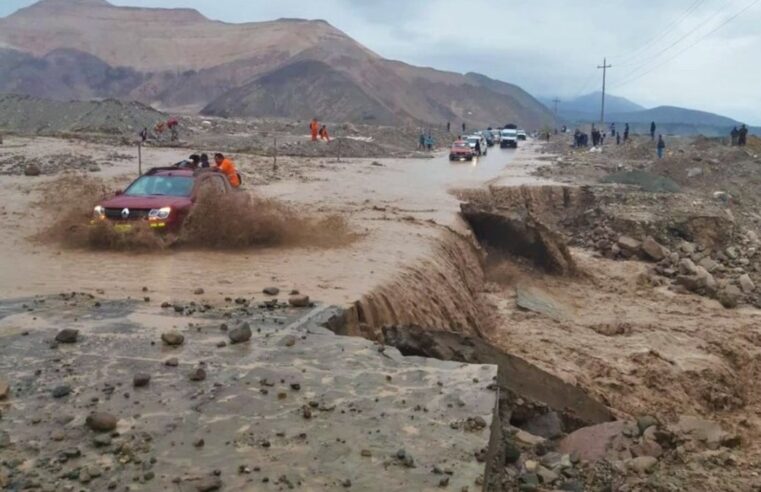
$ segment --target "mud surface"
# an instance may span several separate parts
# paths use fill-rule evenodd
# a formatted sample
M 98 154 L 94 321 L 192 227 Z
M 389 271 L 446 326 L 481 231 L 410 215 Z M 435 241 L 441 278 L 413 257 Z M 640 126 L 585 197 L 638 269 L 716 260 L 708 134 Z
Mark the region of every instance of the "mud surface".
M 278 490 L 295 487 L 306 490 L 326 490 L 352 487 L 362 490 L 374 489 L 380 480 L 388 490 L 435 490 L 445 477 L 453 488 L 474 487 L 482 478 L 483 466 L 475 457 L 488 446 L 491 417 L 496 403 L 496 366 L 461 364 L 411 357 L 358 338 L 338 337 L 318 325 L 331 313 L 323 308 L 262 307 L 249 300 L 216 307 L 192 302 L 163 309 L 134 300 L 111 301 L 75 294 L 4 301 L 0 306 L 0 372 L 10 383 L 10 392 L 3 404 L 1 481 L 12 490 L 35 488 L 58 491 L 70 487 L 98 490 L 129 485 L 130 490 L 204 490 L 203 485 L 216 482 L 228 490 Z M 99 434 L 86 421 L 89 416 L 105 412 L 118 419 L 115 429 Z M 248 342 L 231 344 L 232 331 L 245 323 L 254 334 Z M 173 348 L 162 341 L 162 335 L 170 331 L 185 336 L 182 345 Z M 54 342 L 62 329 L 79 330 L 75 343 Z M 471 418 L 485 425 L 465 431 L 460 425 Z M 195 382 L 190 376 L 201 368 L 205 379 Z M 150 381 L 135 388 L 139 374 Z

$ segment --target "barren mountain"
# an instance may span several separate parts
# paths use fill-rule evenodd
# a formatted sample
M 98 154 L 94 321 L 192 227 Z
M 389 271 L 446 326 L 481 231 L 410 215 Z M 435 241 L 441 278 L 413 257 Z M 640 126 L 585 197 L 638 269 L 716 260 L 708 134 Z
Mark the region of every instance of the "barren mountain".
M 285 116 L 386 123 L 466 121 L 476 125 L 512 122 L 534 128 L 552 122 L 551 112 L 519 87 L 474 74 L 465 75 L 418 67 L 382 58 L 324 21 L 285 19 L 269 22 L 232 24 L 209 20 L 195 10 L 116 7 L 103 0 L 43 0 L 0 20 L 0 90 L 60 99 L 84 99 L 110 97 L 135 99 L 165 108 L 192 107 L 213 114 L 236 116 Z

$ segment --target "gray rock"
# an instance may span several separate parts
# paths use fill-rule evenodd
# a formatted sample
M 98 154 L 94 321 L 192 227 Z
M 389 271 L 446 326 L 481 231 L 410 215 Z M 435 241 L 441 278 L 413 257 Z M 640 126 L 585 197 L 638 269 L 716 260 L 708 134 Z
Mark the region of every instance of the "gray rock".
M 641 242 L 635 239 L 628 236 L 620 236 L 617 241 L 617 245 L 621 248 L 621 250 L 630 254 L 635 254 L 639 252 L 641 247 Z
M 67 344 L 76 343 L 78 339 L 79 330 L 73 329 L 63 329 L 57 334 L 55 338 L 56 342 L 61 343 Z
M 203 295 L 205 292 L 206 291 L 202 288 L 198 288 L 194 290 L 194 294 L 197 295 Z
M 750 294 L 755 291 L 756 286 L 748 274 L 744 274 L 739 277 L 739 283 L 742 290 L 744 292 L 747 294 Z
M 178 346 L 184 344 L 184 337 L 183 335 L 173 331 L 161 334 L 161 338 L 164 343 L 169 346 Z
M 25 166 L 24 171 L 24 175 L 32 177 L 41 175 L 41 170 L 39 166 L 34 163 L 30 163 Z
M 252 336 L 252 332 L 248 323 L 243 323 L 243 324 L 229 332 L 229 337 L 232 344 L 244 343 L 250 340 Z
M 93 444 L 97 447 L 106 447 L 112 445 L 112 439 L 110 435 L 105 433 L 96 435 L 93 439 Z
M 151 377 L 149 374 L 141 373 L 137 373 L 133 378 L 133 386 L 137 388 L 142 387 L 148 386 L 150 382 Z
M 52 391 L 52 396 L 55 398 L 62 398 L 70 394 L 71 392 L 71 387 L 68 385 L 62 385 L 55 387 Z
M 5 431 L 0 431 L 0 449 L 8 448 L 7 447 L 11 445 L 11 440 L 9 434 Z
M 177 367 L 179 364 L 179 362 L 177 358 L 173 357 L 168 359 L 164 361 L 165 366 L 172 367 Z
M 734 285 L 729 285 L 719 291 L 717 297 L 722 306 L 728 309 L 732 309 L 737 307 L 739 303 L 740 298 L 742 297 L 742 293 L 739 288 Z
M 276 287 L 268 287 L 263 289 L 263 293 L 266 295 L 272 296 L 276 296 L 280 293 L 280 289 Z
M 206 477 L 197 481 L 195 484 L 195 488 L 197 492 L 211 492 L 219 490 L 222 486 L 222 481 L 217 477 L 213 476 L 211 477 Z
M 0 379 L 0 400 L 4 400 L 10 397 L 10 386 L 8 382 L 4 380 Z
M 667 249 L 656 241 L 653 237 L 648 236 L 642 243 L 641 248 L 644 254 L 649 258 L 655 261 L 660 261 L 667 257 L 669 253 Z
M 298 295 L 294 295 L 289 298 L 289 304 L 294 307 L 309 307 L 311 303 L 309 296 L 300 294 Z
M 206 372 L 202 367 L 198 367 L 189 374 L 189 379 L 192 381 L 198 382 L 203 381 L 206 379 Z
M 286 335 L 280 340 L 279 345 L 282 346 L 290 347 L 294 346 L 297 340 L 295 336 L 293 335 Z
M 641 474 L 650 472 L 657 464 L 658 460 L 651 456 L 641 456 L 627 461 L 627 467 L 631 470 Z
M 648 428 L 654 426 L 658 426 L 658 421 L 655 417 L 651 416 L 643 416 L 637 419 L 637 426 L 639 430 L 639 435 L 643 435 Z
M 98 432 L 110 432 L 117 428 L 118 419 L 114 415 L 103 412 L 95 412 L 86 417 L 86 425 L 92 430 Z
M 505 464 L 511 464 L 516 463 L 520 459 L 521 451 L 519 447 L 512 440 L 508 440 L 505 444 Z
M 679 263 L 679 271 L 684 275 L 697 275 L 697 268 L 695 264 L 691 259 L 687 258 L 683 258 Z
M 521 426 L 524 430 L 532 434 L 543 437 L 547 439 L 554 439 L 563 435 L 562 422 L 558 414 L 553 411 L 551 411 L 533 418 Z
M 539 477 L 542 483 L 549 485 L 553 484 L 553 483 L 559 479 L 559 475 L 557 473 L 542 466 L 538 466 L 536 473 Z
M 701 259 L 698 265 L 702 267 L 710 273 L 712 273 L 717 270 L 721 265 L 710 257 L 706 257 Z
M 736 247 L 732 246 L 729 247 L 725 249 L 725 253 L 727 257 L 734 260 L 739 258 L 739 253 Z

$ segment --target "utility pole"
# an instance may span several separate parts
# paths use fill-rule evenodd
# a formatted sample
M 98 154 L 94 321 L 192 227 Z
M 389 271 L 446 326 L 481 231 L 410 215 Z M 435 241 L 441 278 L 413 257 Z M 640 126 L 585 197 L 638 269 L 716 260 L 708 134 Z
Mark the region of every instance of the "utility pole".
M 557 97 L 552 101 L 554 104 L 554 110 L 555 118 L 557 121 L 558 113 L 558 104 L 562 101 L 557 98 Z
M 606 73 L 608 68 L 612 68 L 612 65 L 608 65 L 605 57 L 604 61 L 602 66 L 596 67 L 603 70 L 602 98 L 601 107 L 601 113 L 600 122 L 601 126 L 604 125 L 605 119 L 605 102 L 606 80 Z

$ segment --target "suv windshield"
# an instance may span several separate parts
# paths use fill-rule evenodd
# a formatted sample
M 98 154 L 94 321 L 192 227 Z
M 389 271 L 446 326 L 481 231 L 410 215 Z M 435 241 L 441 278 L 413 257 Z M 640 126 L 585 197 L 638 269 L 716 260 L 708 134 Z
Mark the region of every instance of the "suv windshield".
M 194 180 L 192 177 L 182 176 L 143 176 L 134 182 L 124 193 L 124 195 L 131 196 L 149 196 L 153 195 L 180 196 L 189 196 L 193 190 Z
M 468 147 L 467 143 L 463 142 L 455 142 L 453 145 L 454 148 L 466 148 Z

